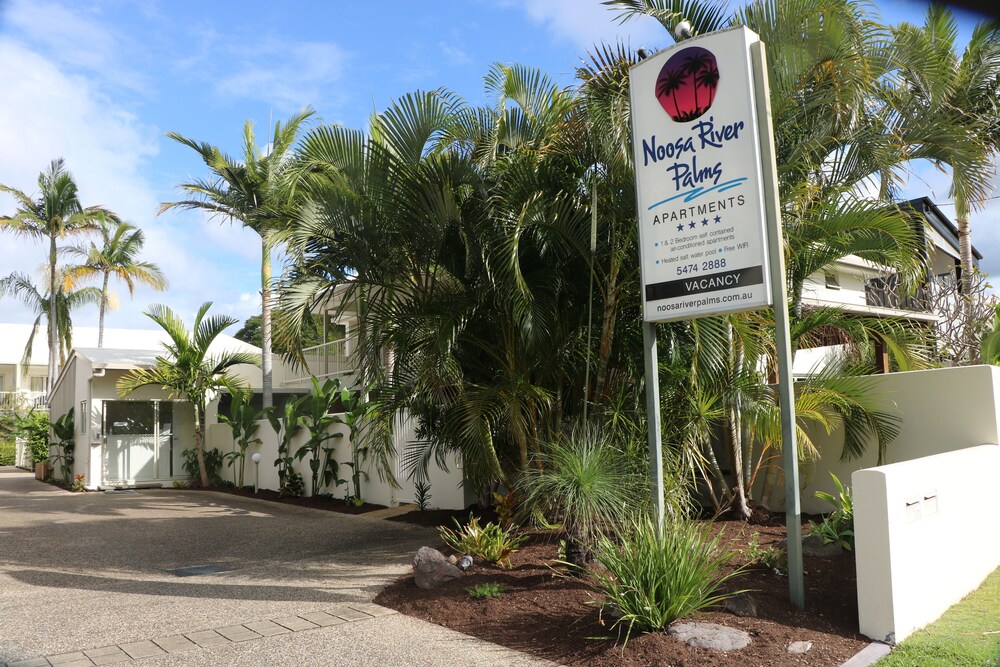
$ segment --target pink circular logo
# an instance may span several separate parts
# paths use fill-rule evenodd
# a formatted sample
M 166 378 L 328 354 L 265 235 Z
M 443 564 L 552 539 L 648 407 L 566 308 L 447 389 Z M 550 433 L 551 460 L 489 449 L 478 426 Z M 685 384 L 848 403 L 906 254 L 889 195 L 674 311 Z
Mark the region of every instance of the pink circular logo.
M 677 122 L 687 122 L 697 119 L 709 110 L 714 100 L 720 77 L 716 59 L 709 50 L 699 47 L 689 47 L 680 50 L 668 59 L 658 75 L 655 86 L 655 94 L 660 104 L 671 118 Z

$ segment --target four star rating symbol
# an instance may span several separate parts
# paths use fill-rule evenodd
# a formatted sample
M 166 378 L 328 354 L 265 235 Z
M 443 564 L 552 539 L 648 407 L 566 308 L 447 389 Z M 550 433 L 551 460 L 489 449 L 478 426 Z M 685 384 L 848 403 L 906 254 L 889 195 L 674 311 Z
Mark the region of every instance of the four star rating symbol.
M 687 228 L 694 230 L 697 226 L 698 222 L 700 222 L 701 226 L 708 226 L 710 222 L 709 218 L 703 218 L 701 221 L 693 220 L 687 223 Z M 722 223 L 722 219 L 720 215 L 716 215 L 711 220 L 716 224 Z M 685 223 L 679 223 L 676 228 L 679 233 L 685 231 Z

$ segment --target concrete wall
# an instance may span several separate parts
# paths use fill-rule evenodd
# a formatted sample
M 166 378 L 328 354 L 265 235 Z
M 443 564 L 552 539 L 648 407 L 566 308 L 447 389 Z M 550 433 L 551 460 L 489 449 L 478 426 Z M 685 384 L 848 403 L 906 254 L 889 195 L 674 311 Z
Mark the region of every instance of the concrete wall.
M 395 489 L 388 482 L 380 480 L 374 465 L 369 463 L 365 469 L 370 479 L 361 479 L 362 497 L 368 502 L 389 506 L 414 501 L 413 483 L 402 474 L 401 457 L 403 440 L 413 437 L 412 426 L 405 424 L 395 434 L 396 455 L 394 471 L 402 489 Z M 278 438 L 268 421 L 260 421 L 256 435 L 262 442 L 248 447 L 244 483 L 251 486 L 254 482 L 254 465 L 251 460 L 253 453 L 261 453 L 258 488 L 278 490 L 280 485 L 277 467 L 273 464 L 278 456 Z M 428 477 L 432 487 L 430 507 L 445 509 L 462 509 L 466 507 L 464 491 L 461 486 L 462 470 L 456 461 L 450 461 L 448 473 L 432 465 Z M 341 434 L 339 438 L 329 441 L 333 444 L 336 460 L 340 463 L 339 476 L 348 482 L 333 488 L 325 488 L 321 491 L 341 498 L 353 495 L 353 483 L 350 478 L 351 468 L 342 464 L 351 461 L 352 450 L 345 425 L 333 424 L 329 431 Z M 210 424 L 207 446 L 226 453 L 235 449 L 230 427 L 226 424 Z M 306 495 L 310 494 L 311 473 L 307 458 L 294 462 L 293 469 L 301 474 L 305 482 Z M 308 430 L 303 428 L 294 437 L 290 448 L 293 455 L 309 438 Z M 224 465 L 222 478 L 235 481 L 238 470 Z
M 886 464 L 906 461 L 983 444 L 1000 442 L 1000 368 L 992 366 L 971 366 L 896 373 L 873 377 L 878 397 L 885 409 L 901 416 L 900 434 L 887 450 Z M 841 463 L 840 458 L 843 448 L 843 431 L 838 429 L 829 435 L 819 428 L 813 428 L 808 432 L 822 455 L 817 462 L 800 465 L 800 478 L 802 485 L 801 501 L 803 513 L 824 513 L 833 509 L 825 503 L 814 498 L 813 493 L 818 490 L 834 493 L 835 488 L 830 477 L 831 471 L 847 485 L 854 471 L 877 466 L 877 446 L 873 439 L 869 442 L 866 453 L 858 459 Z M 784 510 L 782 483 L 779 475 L 777 487 L 769 505 L 773 510 Z
M 984 579 L 1000 565 L 1000 531 L 996 531 L 995 489 L 1000 473 L 1000 445 L 989 444 L 855 472 L 852 477 L 855 509 L 856 554 L 860 631 L 873 639 L 900 641 L 918 629 L 938 618 L 945 610 L 981 584 Z

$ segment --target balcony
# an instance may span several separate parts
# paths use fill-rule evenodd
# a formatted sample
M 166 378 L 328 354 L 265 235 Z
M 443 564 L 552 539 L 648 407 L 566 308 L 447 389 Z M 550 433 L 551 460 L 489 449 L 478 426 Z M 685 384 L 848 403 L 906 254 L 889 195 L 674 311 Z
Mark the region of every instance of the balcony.
M 296 377 L 291 378 L 284 384 L 291 385 L 308 384 L 312 375 L 320 379 L 340 377 L 352 374 L 355 370 L 349 356 L 348 340 L 338 340 L 306 348 L 302 351 L 305 361 L 305 368 L 299 370 Z
M 873 278 L 865 281 L 865 297 L 867 306 L 879 307 L 912 312 L 930 312 L 930 295 L 927 286 L 920 286 L 911 294 L 904 294 L 900 286 L 898 276 L 893 274 L 888 276 Z
M 47 410 L 46 396 L 45 392 L 30 391 L 4 391 L 0 393 L 0 413 L 10 413 L 27 411 L 32 409 Z

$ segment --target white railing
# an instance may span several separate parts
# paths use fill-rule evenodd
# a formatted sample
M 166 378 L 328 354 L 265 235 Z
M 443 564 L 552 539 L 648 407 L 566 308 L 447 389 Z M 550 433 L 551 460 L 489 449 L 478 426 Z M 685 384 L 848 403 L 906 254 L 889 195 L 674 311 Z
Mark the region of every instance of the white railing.
M 349 355 L 349 346 L 347 340 L 340 340 L 309 347 L 303 350 L 305 365 L 303 377 L 292 378 L 288 383 L 296 383 L 307 382 L 312 375 L 319 378 L 334 377 L 351 374 L 355 369 Z
M 46 395 L 45 392 L 26 391 L 5 391 L 0 393 L 0 412 L 14 412 L 25 411 L 31 409 L 36 409 L 43 410 L 47 409 Z

